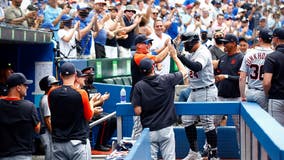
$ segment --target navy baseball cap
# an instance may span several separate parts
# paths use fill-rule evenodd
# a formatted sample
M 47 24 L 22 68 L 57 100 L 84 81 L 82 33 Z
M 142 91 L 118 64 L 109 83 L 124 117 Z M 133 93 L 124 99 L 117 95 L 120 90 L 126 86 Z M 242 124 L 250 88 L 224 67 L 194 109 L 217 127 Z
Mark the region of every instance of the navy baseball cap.
M 141 72 L 144 73 L 148 73 L 152 68 L 153 67 L 154 61 L 149 58 L 145 57 L 147 58 L 143 58 L 140 62 L 139 67 Z
M 89 76 L 87 74 L 83 74 L 80 70 L 76 69 L 77 77 L 84 77 Z
M 90 67 L 92 66 L 88 67 L 87 67 L 81 70 L 82 73 L 89 75 L 94 75 L 94 67 Z
M 8 77 L 8 78 L 6 82 L 8 86 L 8 88 L 10 88 L 18 85 L 25 84 L 23 85 L 28 85 L 33 83 L 33 80 L 28 80 L 25 76 L 24 74 L 20 73 L 14 73 L 12 74 Z
M 274 29 L 273 33 L 273 37 L 276 37 L 280 39 L 284 39 L 284 29 L 282 28 L 277 28 L 275 29 Z
M 224 38 L 219 41 L 221 41 L 225 43 L 234 42 L 238 43 L 238 39 L 236 35 L 232 34 L 226 34 Z
M 69 62 L 65 62 L 61 67 L 60 70 L 62 75 L 70 75 L 75 74 L 76 70 L 74 64 Z
M 272 30 L 271 30 L 267 28 L 262 28 L 264 29 L 261 29 L 259 33 L 259 37 L 263 39 L 264 40 L 271 41 L 273 37 L 273 33 Z
M 137 36 L 136 35 L 135 41 L 135 45 L 139 43 L 146 43 L 146 44 L 154 40 L 152 39 L 150 39 L 145 36 L 147 35 L 141 34 Z

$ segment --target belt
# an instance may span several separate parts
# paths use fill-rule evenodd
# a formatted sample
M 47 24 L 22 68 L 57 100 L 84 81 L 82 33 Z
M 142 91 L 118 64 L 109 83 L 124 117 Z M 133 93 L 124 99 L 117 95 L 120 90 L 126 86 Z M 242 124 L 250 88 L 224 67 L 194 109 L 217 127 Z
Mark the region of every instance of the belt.
M 259 88 L 254 88 L 248 87 L 248 89 L 252 89 L 262 91 L 264 90 Z
M 206 89 L 210 88 L 210 87 L 214 86 L 214 83 L 207 86 L 198 88 L 191 89 L 191 91 L 195 92 L 199 90 Z

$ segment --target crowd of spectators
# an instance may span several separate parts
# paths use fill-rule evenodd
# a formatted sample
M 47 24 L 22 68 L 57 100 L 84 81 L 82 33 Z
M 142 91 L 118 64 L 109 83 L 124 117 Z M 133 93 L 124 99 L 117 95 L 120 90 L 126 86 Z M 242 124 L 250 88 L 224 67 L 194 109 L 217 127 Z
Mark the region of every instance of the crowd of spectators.
M 54 40 L 58 42 L 63 41 L 66 43 L 59 43 L 59 47 L 63 48 L 63 58 L 106 58 L 131 57 L 135 48 L 134 39 L 138 34 L 145 34 L 151 37 L 155 32 L 154 21 L 161 19 L 163 27 L 163 32 L 167 34 L 174 40 L 181 34 L 185 32 L 195 32 L 203 36 L 206 44 L 212 46 L 212 39 L 215 32 L 220 31 L 225 34 L 230 33 L 234 34 L 238 37 L 243 37 L 248 43 L 250 48 L 256 44 L 258 31 L 263 28 L 275 29 L 283 26 L 284 22 L 284 1 L 278 0 L 263 1 L 245 0 L 181 0 L 177 1 L 167 0 L 123 0 L 119 1 L 101 0 L 2 0 L 0 4 L 0 20 L 1 24 L 12 25 L 19 27 L 27 27 L 33 29 L 45 29 L 53 32 Z M 64 34 L 58 37 L 58 31 L 64 28 L 63 22 L 67 15 L 73 19 L 69 29 L 65 29 L 66 34 L 71 37 L 66 38 Z M 81 37 L 76 37 L 77 43 L 74 44 L 74 38 L 68 34 L 74 27 Z M 65 54 L 72 51 L 69 57 Z M 68 44 L 70 49 L 66 49 Z M 80 24 L 76 23 L 80 20 Z

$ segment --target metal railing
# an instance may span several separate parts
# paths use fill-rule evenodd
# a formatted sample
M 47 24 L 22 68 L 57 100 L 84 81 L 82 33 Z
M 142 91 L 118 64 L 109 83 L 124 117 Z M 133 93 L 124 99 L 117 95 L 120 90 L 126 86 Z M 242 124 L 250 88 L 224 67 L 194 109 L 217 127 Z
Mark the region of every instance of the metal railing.
M 283 139 L 284 128 L 272 117 L 259 106 L 255 103 L 249 102 L 188 102 L 175 102 L 176 109 L 177 115 L 221 115 L 225 114 L 240 115 L 241 119 L 240 123 L 241 143 L 240 141 L 241 155 L 241 160 L 264 160 L 268 159 L 277 160 L 284 160 L 284 137 Z M 122 131 L 122 120 L 123 116 L 134 116 L 133 106 L 129 103 L 122 104 L 118 102 L 116 111 L 117 119 L 117 140 L 119 141 L 123 138 Z
M 107 120 L 116 115 L 116 112 L 113 112 L 109 114 L 93 122 L 89 124 L 89 128 L 92 128 L 97 125 Z

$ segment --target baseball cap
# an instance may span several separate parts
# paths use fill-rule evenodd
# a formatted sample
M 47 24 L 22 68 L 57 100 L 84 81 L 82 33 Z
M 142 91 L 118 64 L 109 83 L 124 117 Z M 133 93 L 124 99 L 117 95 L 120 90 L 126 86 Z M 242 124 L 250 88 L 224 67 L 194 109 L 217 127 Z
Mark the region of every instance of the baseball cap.
M 114 10 L 117 11 L 119 10 L 114 6 L 109 6 L 108 9 L 110 11 Z
M 32 11 L 37 11 L 38 9 L 38 8 L 35 4 L 31 4 L 27 6 L 27 10 Z
M 94 75 L 94 67 L 89 67 L 91 66 L 87 67 L 81 70 L 82 73 L 89 75 Z
M 143 73 L 147 73 L 152 69 L 154 62 L 154 61 L 148 58 L 143 58 L 140 62 L 139 67 L 141 72 Z
M 77 77 L 84 77 L 89 76 L 87 74 L 83 74 L 79 69 L 76 69 Z
M 134 11 L 135 14 L 136 12 L 136 7 L 135 9 L 134 5 L 127 5 L 124 11 L 124 12 L 127 11 Z
M 245 12 L 246 10 L 242 8 L 238 8 L 238 13 Z
M 280 39 L 284 39 L 284 28 L 278 28 L 274 29 L 273 33 L 273 37 L 276 37 Z
M 187 6 L 186 4 L 186 9 L 190 9 L 193 8 L 193 4 L 188 4 Z
M 186 32 L 188 33 L 183 33 L 181 36 L 181 42 L 183 43 L 187 42 L 191 42 L 194 43 L 199 41 L 199 34 L 198 34 L 194 32 Z
M 259 21 L 266 21 L 266 17 L 262 16 Z
M 76 69 L 75 68 L 74 64 L 69 62 L 65 62 L 61 67 L 60 70 L 62 75 L 70 75 L 75 74 Z
M 263 39 L 264 40 L 266 40 L 271 41 L 273 37 L 273 33 L 272 30 L 271 30 L 267 28 L 262 28 L 264 29 L 261 29 L 259 33 L 259 37 Z
M 203 24 L 200 28 L 200 33 L 208 33 L 208 30 L 207 29 Z
M 231 15 L 227 14 L 225 14 L 224 17 L 226 20 L 229 19 L 233 19 Z
M 66 14 L 64 14 L 63 16 L 62 14 L 61 20 L 64 21 L 68 21 L 74 19 L 72 17 Z
M 115 6 L 121 6 L 121 2 L 119 1 L 117 2 L 115 2 Z
M 236 35 L 232 34 L 226 34 L 224 38 L 219 41 L 221 41 L 225 43 L 231 42 L 235 42 L 238 43 L 238 39 Z
M 8 88 L 9 88 L 22 84 L 26 85 L 31 84 L 34 82 L 31 80 L 27 80 L 27 79 L 24 74 L 20 73 L 14 73 L 12 74 L 11 74 L 8 78 L 6 82 L 8 86 Z
M 145 36 L 147 35 L 142 34 L 138 35 L 135 39 L 135 45 L 139 43 L 146 43 L 146 44 L 152 41 L 153 41 L 153 39 L 149 39 Z
M 222 1 L 221 3 L 221 0 L 215 0 L 215 4 L 221 5 Z
M 43 77 L 39 82 L 40 89 L 43 91 L 44 91 L 48 90 L 51 86 L 52 85 L 58 84 L 60 82 L 53 76 L 48 76 L 50 75 Z
M 89 4 L 84 3 L 78 3 L 77 6 L 77 10 L 83 10 L 91 8 L 87 5 Z

